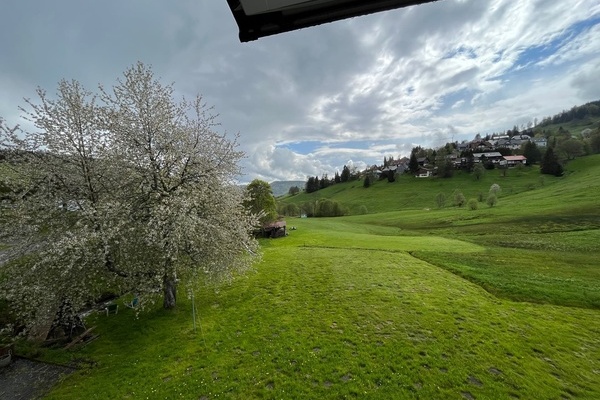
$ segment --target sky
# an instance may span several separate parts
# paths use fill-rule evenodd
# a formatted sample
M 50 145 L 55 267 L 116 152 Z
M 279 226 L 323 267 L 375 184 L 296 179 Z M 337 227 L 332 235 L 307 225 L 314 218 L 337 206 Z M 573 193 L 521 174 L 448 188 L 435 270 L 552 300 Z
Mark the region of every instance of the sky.
M 238 29 L 225 0 L 112 0 L 88 2 L 79 0 L 2 0 L 2 21 L 0 25 L 0 116 L 12 125 L 22 123 L 18 106 L 25 106 L 23 98 L 34 98 L 37 86 L 54 94 L 60 79 L 77 80 L 89 89 L 113 85 L 126 69 L 139 61 L 149 65 L 164 84 L 173 83 L 177 96 L 192 97 L 199 93 L 219 113 L 220 131 L 239 136 L 239 146 L 247 154 L 241 163 L 244 174 L 239 181 L 306 180 L 307 176 L 332 175 L 346 165 L 360 168 L 383 163 L 383 156 L 408 157 L 413 146 L 438 147 L 449 141 L 471 140 L 476 134 L 498 133 L 600 98 L 600 3 L 596 0 L 561 1 L 549 0 L 448 0 L 363 16 L 242 43 L 238 39 Z

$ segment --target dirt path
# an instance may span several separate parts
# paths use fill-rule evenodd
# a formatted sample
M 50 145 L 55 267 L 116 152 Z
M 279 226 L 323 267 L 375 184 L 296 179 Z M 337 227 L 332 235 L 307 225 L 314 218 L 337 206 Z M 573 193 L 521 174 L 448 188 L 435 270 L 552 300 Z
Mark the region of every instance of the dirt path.
M 36 399 L 41 397 L 52 388 L 52 387 L 61 377 L 72 373 L 74 369 L 67 367 L 33 361 L 21 358 L 17 358 L 8 366 L 0 369 L 0 399 L 25 400 Z

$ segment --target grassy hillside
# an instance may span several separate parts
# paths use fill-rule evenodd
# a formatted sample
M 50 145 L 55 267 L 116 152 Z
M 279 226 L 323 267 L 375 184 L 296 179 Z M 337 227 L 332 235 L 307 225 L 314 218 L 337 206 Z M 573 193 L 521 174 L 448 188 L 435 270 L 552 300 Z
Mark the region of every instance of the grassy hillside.
M 538 166 L 526 167 L 522 170 L 510 169 L 505 175 L 499 170 L 488 170 L 480 180 L 476 180 L 473 175 L 458 170 L 452 178 L 416 178 L 407 174 L 402 175 L 396 182 L 378 181 L 368 188 L 364 188 L 361 180 L 337 184 L 310 194 L 304 193 L 280 199 L 281 203 L 290 203 L 301 204 L 305 202 L 326 198 L 337 201 L 347 208 L 350 214 L 357 214 L 362 206 L 366 207 L 368 213 L 378 213 L 402 210 L 429 209 L 437 208 L 436 197 L 441 192 L 447 197 L 446 207 L 452 206 L 452 195 L 455 190 L 461 191 L 467 199 L 483 197 L 487 197 L 490 186 L 495 183 L 501 185 L 500 202 L 513 201 L 514 205 L 541 200 L 546 203 L 550 203 L 551 207 L 558 206 L 551 198 L 547 202 L 542 198 L 554 196 L 554 185 L 559 183 L 558 190 L 566 191 L 565 195 L 570 198 L 585 195 L 590 184 L 597 188 L 597 183 L 589 177 L 597 176 L 600 172 L 600 155 L 579 158 L 566 166 L 566 176 L 559 178 L 548 175 L 540 175 Z M 578 175 L 588 174 L 577 181 Z
M 494 170 L 478 182 L 466 175 L 450 179 L 423 180 L 407 177 L 398 183 L 379 182 L 376 187 L 365 189 L 358 185 L 346 184 L 346 188 L 336 191 L 334 186 L 316 194 L 321 195 L 331 192 L 333 198 L 345 204 L 363 202 L 371 209 L 396 210 L 370 215 L 363 215 L 344 218 L 343 234 L 335 233 L 341 237 L 353 229 L 348 226 L 354 224 L 365 229 L 377 230 L 379 226 L 386 227 L 385 235 L 407 236 L 430 243 L 425 237 L 436 238 L 458 239 L 482 246 L 486 250 L 480 253 L 463 254 L 449 244 L 445 249 L 435 246 L 414 251 L 412 255 L 447 269 L 476 283 L 495 294 L 509 299 L 596 308 L 600 308 L 600 271 L 596 255 L 600 253 L 600 205 L 597 195 L 600 191 L 600 155 L 578 158 L 567 165 L 565 177 L 545 177 L 541 183 L 539 173 L 534 169 L 521 173 L 513 171 L 502 181 Z M 457 183 L 467 198 L 489 187 L 490 182 L 499 182 L 502 188 L 498 205 L 492 208 L 482 203 L 477 211 L 454 207 L 434 208 L 432 200 L 427 204 L 426 199 L 432 199 L 438 191 L 450 194 Z M 372 203 L 368 203 L 371 193 L 376 193 Z
M 551 124 L 540 127 L 533 128 L 535 133 L 540 133 L 543 131 L 547 132 L 551 134 L 556 134 L 560 127 L 568 131 L 573 135 L 579 136 L 583 130 L 590 128 L 593 129 L 597 129 L 600 125 L 600 118 L 592 116 L 587 117 L 582 119 L 575 119 L 571 121 L 563 123 Z
M 93 314 L 87 321 L 88 326 L 94 325 L 101 337 L 87 346 L 70 351 L 41 349 L 38 354 L 49 360 L 86 366 L 63 380 L 47 398 L 52 399 L 177 398 L 187 399 L 336 398 L 411 399 L 600 398 L 600 255 L 599 155 L 575 160 L 567 166 L 567 174 L 562 178 L 546 177 L 542 182 L 537 170 L 511 171 L 505 179 L 492 170 L 480 182 L 465 174 L 451 179 L 418 180 L 406 176 L 395 183 L 380 182 L 365 190 L 360 181 L 334 186 L 310 196 L 303 194 L 285 200 L 297 202 L 327 196 L 352 207 L 367 206 L 370 214 L 331 218 L 288 218 L 288 226 L 297 227 L 286 238 L 262 241 L 263 259 L 252 273 L 217 289 L 207 285 L 195 293 L 199 331 L 193 331 L 191 303 L 182 286 L 178 307 L 173 312 L 155 309 L 136 318 L 134 311 L 121 307 L 118 315 Z M 450 193 L 458 187 L 469 198 L 486 191 L 493 182 L 503 187 L 497 207 L 490 208 L 482 204 L 477 210 L 447 206 L 438 210 L 433 199 L 438 192 Z
M 130 309 L 108 317 L 100 313 L 89 320 L 101 335 L 100 339 L 72 353 L 48 354 L 56 361 L 80 360 L 90 366 L 65 379 L 47 398 L 54 399 L 105 398 L 144 398 L 225 399 L 294 398 L 335 399 L 341 398 L 404 399 L 597 398 L 600 394 L 600 310 L 534 304 L 500 299 L 458 275 L 411 256 L 415 253 L 454 255 L 456 260 L 486 255 L 487 247 L 457 238 L 401 235 L 401 228 L 370 224 L 352 217 L 333 219 L 295 219 L 296 228 L 287 238 L 263 241 L 264 259 L 250 275 L 216 291 L 206 286 L 196 297 L 201 330 L 193 332 L 190 300 L 183 298 L 176 312 L 155 310 L 136 319 Z M 540 280 L 531 286 L 548 284 Z

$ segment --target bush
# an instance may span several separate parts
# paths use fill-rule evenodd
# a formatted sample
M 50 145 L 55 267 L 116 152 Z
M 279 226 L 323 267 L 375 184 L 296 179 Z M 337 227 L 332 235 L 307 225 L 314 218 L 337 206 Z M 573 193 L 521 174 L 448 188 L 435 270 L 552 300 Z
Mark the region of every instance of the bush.
M 489 193 L 496 195 L 501 191 L 501 186 L 495 183 L 493 184 L 492 184 L 489 190 Z
M 369 175 L 367 174 L 364 179 L 363 187 L 366 188 L 370 187 L 371 185 L 371 179 Z
M 335 201 L 327 199 L 323 199 L 316 202 L 314 213 L 314 217 L 335 217 L 344 215 L 345 213 L 343 209 L 339 203 Z
M 286 216 L 299 216 L 301 211 L 298 205 L 292 203 L 290 204 L 285 204 L 281 205 L 278 209 L 279 214 Z
M 302 212 L 308 217 L 314 217 L 315 215 L 315 202 L 309 202 L 311 201 L 303 203 L 300 207 Z
M 469 210 L 477 210 L 478 208 L 478 200 L 474 198 L 471 199 L 470 198 L 467 204 Z
M 466 202 L 466 198 L 464 196 L 461 191 L 456 190 L 454 194 L 454 205 L 458 207 L 460 207 L 464 206 Z
M 364 215 L 368 213 L 368 210 L 366 206 L 365 205 L 361 205 L 358 209 L 357 213 L 360 215 Z
M 489 207 L 492 207 L 497 204 L 497 198 L 495 194 L 494 193 L 490 193 L 487 199 L 487 203 Z

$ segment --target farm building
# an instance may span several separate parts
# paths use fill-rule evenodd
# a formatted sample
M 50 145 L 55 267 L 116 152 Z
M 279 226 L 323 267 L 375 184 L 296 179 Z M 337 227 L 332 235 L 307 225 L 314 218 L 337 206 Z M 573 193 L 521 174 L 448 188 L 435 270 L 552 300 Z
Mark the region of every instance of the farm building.
M 262 236 L 272 238 L 284 237 L 286 234 L 286 222 L 287 221 L 283 220 L 272 222 L 263 226 L 261 230 L 262 232 Z

